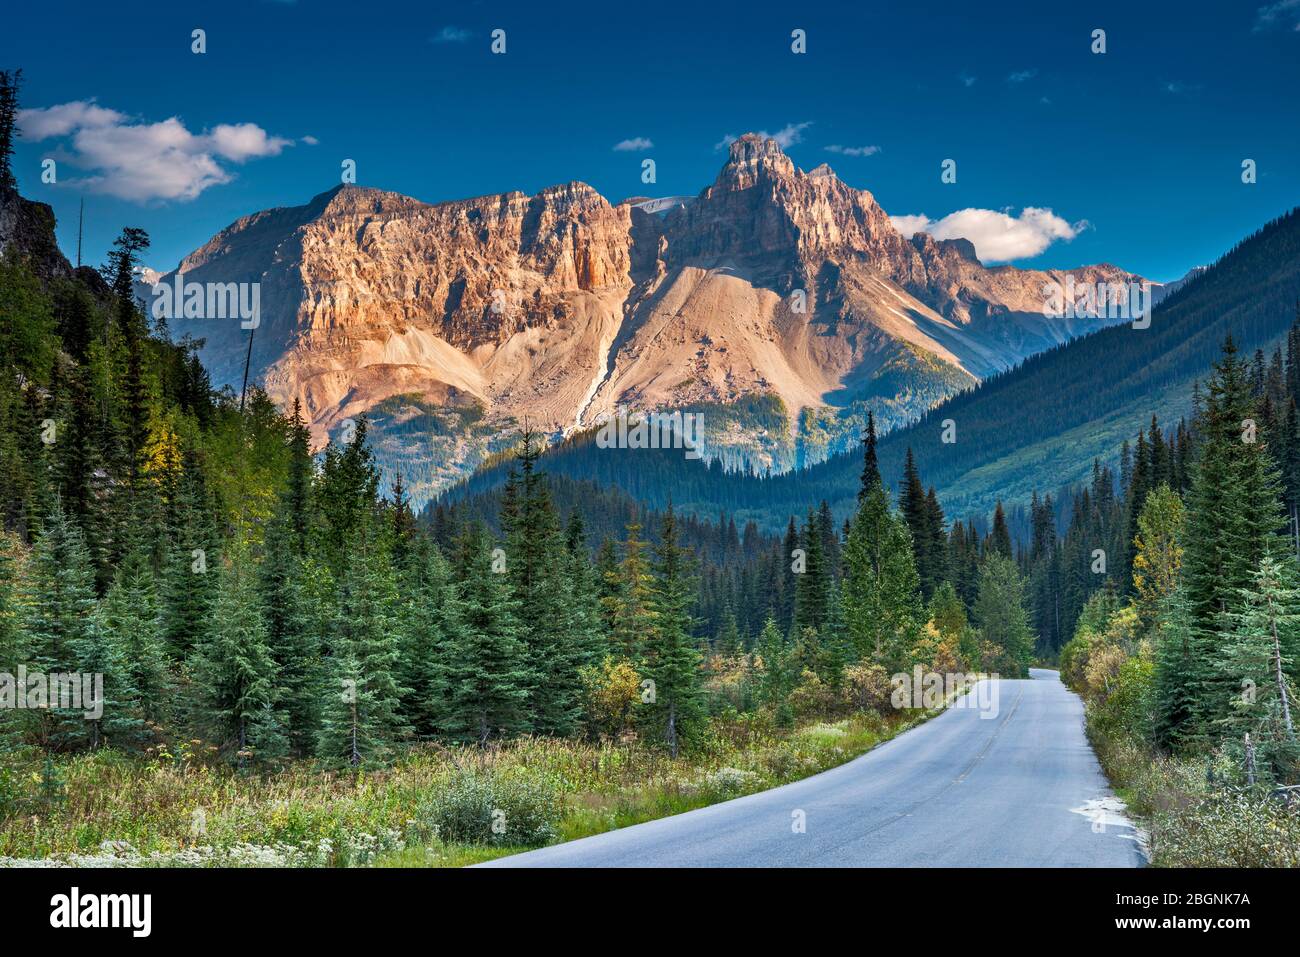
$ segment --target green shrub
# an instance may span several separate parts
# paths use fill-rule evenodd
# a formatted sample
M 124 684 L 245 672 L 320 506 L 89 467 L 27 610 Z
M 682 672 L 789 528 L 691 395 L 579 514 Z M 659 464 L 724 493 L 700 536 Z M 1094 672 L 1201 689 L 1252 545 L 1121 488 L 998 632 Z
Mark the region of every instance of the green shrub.
M 1150 744 L 1152 737 L 1151 717 L 1154 712 L 1152 701 L 1155 678 L 1155 664 L 1147 657 L 1134 657 L 1123 661 L 1106 697 L 1090 706 L 1090 720 L 1097 733 L 1108 739 L 1131 739 L 1137 742 Z
M 456 775 L 442 788 L 438 789 L 419 811 L 422 822 L 435 828 L 440 839 L 445 842 L 502 846 L 541 846 L 556 840 L 563 807 L 557 791 L 548 782 L 497 774 L 471 772 Z

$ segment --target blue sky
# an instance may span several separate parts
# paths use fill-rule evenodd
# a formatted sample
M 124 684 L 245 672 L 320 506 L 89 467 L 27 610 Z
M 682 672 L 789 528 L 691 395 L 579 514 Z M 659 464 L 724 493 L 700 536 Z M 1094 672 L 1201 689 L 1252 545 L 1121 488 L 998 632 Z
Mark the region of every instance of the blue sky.
M 1300 0 L 1209 4 L 1168 3 L 1000 4 L 680 3 L 623 4 L 419 3 L 229 0 L 211 4 L 20 4 L 7 10 L 0 65 L 24 68 L 28 138 L 19 142 L 16 165 L 23 194 L 54 204 L 64 250 L 74 256 L 78 201 L 86 199 L 85 260 L 96 265 L 122 225 L 142 226 L 154 237 L 148 264 L 166 269 L 235 218 L 263 208 L 299 204 L 337 184 L 342 160 L 356 160 L 359 183 L 438 201 L 583 179 L 613 201 L 632 195 L 694 194 L 712 181 L 725 157 L 723 138 L 754 129 L 783 134 L 789 155 L 805 170 L 828 161 L 848 184 L 871 190 L 888 213 L 937 221 L 965 208 L 991 212 L 949 220 L 952 230 L 974 222 L 1010 226 L 1016 264 L 1063 267 L 1105 260 L 1163 281 L 1213 259 L 1254 229 L 1300 202 Z M 58 184 L 41 182 L 41 160 L 58 160 Z M 641 160 L 656 161 L 656 185 L 640 183 Z M 940 163 L 957 160 L 957 183 L 940 182 Z M 494 28 L 506 30 L 506 54 L 489 52 Z M 807 54 L 791 53 L 793 29 L 806 30 Z M 1241 162 L 1256 160 L 1258 182 L 1241 183 Z M 191 53 L 194 28 L 206 30 L 207 53 Z M 1095 28 L 1106 30 L 1106 54 L 1090 52 Z M 614 149 L 626 140 L 649 140 L 650 148 Z

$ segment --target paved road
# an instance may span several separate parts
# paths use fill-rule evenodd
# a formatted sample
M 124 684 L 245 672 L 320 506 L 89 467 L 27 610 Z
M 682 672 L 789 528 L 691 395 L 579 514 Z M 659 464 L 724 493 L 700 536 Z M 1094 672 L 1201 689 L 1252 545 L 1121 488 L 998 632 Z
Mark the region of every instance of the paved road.
M 983 719 L 975 708 L 954 708 L 839 768 L 782 787 L 683 814 L 494 861 L 485 866 L 555 867 L 710 866 L 1045 866 L 1134 867 L 1144 863 L 1134 830 L 1115 810 L 1114 798 L 1084 735 L 1081 700 L 1062 685 L 1055 671 L 1033 670 L 1033 679 L 997 681 L 997 717 Z M 796 833 L 797 812 L 803 812 L 805 832 Z

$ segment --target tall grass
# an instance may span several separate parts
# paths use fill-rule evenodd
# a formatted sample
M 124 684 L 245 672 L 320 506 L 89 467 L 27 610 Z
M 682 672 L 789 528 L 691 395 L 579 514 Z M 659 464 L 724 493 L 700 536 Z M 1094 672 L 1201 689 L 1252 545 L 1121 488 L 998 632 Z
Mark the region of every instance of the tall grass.
M 351 866 L 371 864 L 455 866 L 552 839 L 571 839 L 686 810 L 782 784 L 827 769 L 856 756 L 925 718 L 914 713 L 882 716 L 866 713 L 782 734 L 756 715 L 712 722 L 708 735 L 679 760 L 643 743 L 599 743 L 524 737 L 489 750 L 414 745 L 388 770 L 355 775 L 324 771 L 305 761 L 268 774 L 245 773 L 199 760 L 185 749 L 147 761 L 107 751 L 57 759 L 51 769 L 38 751 L 11 752 L 3 756 L 5 787 L 0 793 L 0 863 L 45 862 L 111 865 L 246 865 Z M 504 829 L 492 830 L 492 810 L 504 810 Z

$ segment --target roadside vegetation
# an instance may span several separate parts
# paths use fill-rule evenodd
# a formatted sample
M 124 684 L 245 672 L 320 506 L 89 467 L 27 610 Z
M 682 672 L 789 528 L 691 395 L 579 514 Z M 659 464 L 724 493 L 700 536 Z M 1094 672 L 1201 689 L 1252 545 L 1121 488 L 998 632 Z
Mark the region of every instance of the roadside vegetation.
M 0 801 L 8 811 L 0 825 L 0 866 L 43 864 L 50 866 L 461 866 L 561 840 L 570 840 L 731 799 L 824 771 L 865 752 L 930 715 L 917 711 L 892 711 L 886 716 L 857 712 L 836 719 L 803 721 L 797 730 L 781 731 L 764 715 L 718 717 L 691 753 L 674 761 L 663 749 L 635 741 L 584 742 L 522 737 L 493 748 L 417 746 L 383 771 L 325 772 L 305 761 L 268 774 L 251 774 L 202 761 L 185 746 L 143 762 L 109 749 L 48 763 L 38 751 L 10 756 L 0 781 Z
M 1183 495 L 1156 477 L 1150 445 L 1141 444 L 1130 482 L 1145 483 L 1132 516 L 1132 576 L 1125 589 L 1104 588 L 1088 598 L 1071 639 L 1060 652 L 1061 678 L 1086 701 L 1088 733 L 1112 782 L 1148 830 L 1152 863 L 1162 866 L 1300 867 L 1300 748 L 1295 727 L 1297 671 L 1300 648 L 1300 591 L 1294 542 L 1280 535 L 1293 502 L 1299 453 L 1294 386 L 1300 378 L 1300 331 L 1293 330 L 1285 363 L 1279 351 L 1269 365 L 1258 355 L 1253 368 L 1238 358 L 1230 340 L 1203 397 L 1197 399 L 1196 450 L 1189 485 Z

